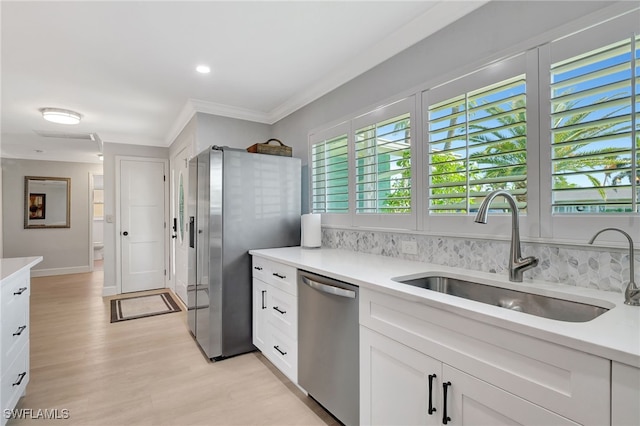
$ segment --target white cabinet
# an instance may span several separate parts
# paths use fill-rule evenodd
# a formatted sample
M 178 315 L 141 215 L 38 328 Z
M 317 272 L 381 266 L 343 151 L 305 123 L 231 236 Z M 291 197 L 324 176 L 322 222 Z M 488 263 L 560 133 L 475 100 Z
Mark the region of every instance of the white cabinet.
M 409 424 L 496 425 L 505 424 L 604 425 L 610 423 L 610 361 L 476 321 L 420 303 L 361 288 L 360 293 L 360 330 L 361 420 L 363 424 Z M 429 398 L 435 411 L 429 412 Z M 443 420 L 445 406 L 448 421 Z
M 635 426 L 640 425 L 640 368 L 635 367 L 613 361 L 612 366 L 612 425 L 619 426 Z
M 0 406 L 2 413 L 0 424 L 4 425 L 7 421 L 5 411 L 14 409 L 18 401 L 25 391 L 29 378 L 29 307 L 30 285 L 30 269 L 27 267 L 2 280 L 0 291 L 0 370 L 1 374 L 0 381 Z
M 254 256 L 253 261 L 253 344 L 280 370 L 295 383 L 297 382 L 297 316 L 297 270 L 293 267 Z

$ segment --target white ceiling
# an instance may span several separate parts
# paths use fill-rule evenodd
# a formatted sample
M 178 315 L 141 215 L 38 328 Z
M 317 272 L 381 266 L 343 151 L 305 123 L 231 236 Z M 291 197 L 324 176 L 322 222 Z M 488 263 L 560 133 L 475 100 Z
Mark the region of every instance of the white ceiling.
M 0 2 L 1 26 L 1 131 L 0 153 L 1 157 L 91 162 L 97 162 L 98 142 L 73 137 L 95 133 L 105 142 L 158 146 L 168 146 L 192 115 L 198 111 L 268 123 L 272 123 L 355 77 L 480 6 L 487 1 L 253 1 L 144 1 Z M 76 127 L 47 123 L 40 117 L 39 108 L 56 107 L 79 111 L 84 117 Z M 195 66 L 202 63 L 210 65 L 212 72 L 207 75 L 195 73 Z M 35 132 L 68 133 L 54 138 L 42 136 Z

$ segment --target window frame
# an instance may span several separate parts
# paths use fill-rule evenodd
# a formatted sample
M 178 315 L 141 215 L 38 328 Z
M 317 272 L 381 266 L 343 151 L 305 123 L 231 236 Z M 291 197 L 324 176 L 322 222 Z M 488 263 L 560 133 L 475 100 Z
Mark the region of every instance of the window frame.
M 309 156 L 308 163 L 309 173 L 308 186 L 309 202 L 308 211 L 313 213 L 313 173 L 312 169 L 313 165 L 313 146 L 341 136 L 347 134 L 347 139 L 348 161 L 349 165 L 348 172 L 348 211 L 344 213 L 336 213 L 320 212 L 322 219 L 322 224 L 329 224 L 347 226 L 352 225 L 351 211 L 354 202 L 353 197 L 353 191 L 351 183 L 354 171 L 351 166 L 353 154 L 351 148 L 351 127 L 349 122 L 343 122 L 330 128 L 309 134 L 308 155 Z
M 540 146 L 540 175 L 546 177 L 540 179 L 540 192 L 546 195 L 540 199 L 540 238 L 547 239 L 584 242 L 590 235 L 585 235 L 585 232 L 593 234 L 598 230 L 607 227 L 615 226 L 632 235 L 640 235 L 640 213 L 594 214 L 590 213 L 574 214 L 552 214 L 552 160 L 551 127 L 552 123 L 551 112 L 551 68 L 552 64 L 571 58 L 638 35 L 640 30 L 637 20 L 639 11 L 632 12 L 552 41 L 538 48 L 540 61 L 539 72 L 540 90 L 538 95 L 540 112 L 539 130 L 544 139 Z M 599 240 L 604 243 L 621 241 L 617 233 L 604 233 Z M 634 34 L 630 29 L 635 27 L 638 32 Z
M 532 166 L 531 158 L 537 158 L 537 146 L 529 141 L 537 139 L 536 125 L 531 126 L 528 124 L 537 118 L 535 97 L 538 85 L 530 83 L 537 67 L 537 55 L 531 50 L 494 63 L 464 76 L 422 92 L 422 113 L 423 131 L 421 141 L 424 153 L 422 159 L 424 189 L 422 193 L 423 229 L 430 233 L 443 233 L 447 235 L 463 234 L 461 235 L 476 234 L 482 236 L 508 235 L 510 228 L 511 214 L 496 214 L 482 227 L 473 221 L 475 214 L 449 214 L 445 213 L 431 214 L 429 208 L 430 200 L 429 193 L 430 189 L 429 156 L 429 106 L 511 78 L 525 73 L 526 90 L 527 140 L 527 214 L 519 214 L 521 236 L 538 237 L 538 193 L 532 194 L 531 185 L 535 188 L 538 177 L 537 168 Z M 532 133 L 530 127 L 534 128 Z

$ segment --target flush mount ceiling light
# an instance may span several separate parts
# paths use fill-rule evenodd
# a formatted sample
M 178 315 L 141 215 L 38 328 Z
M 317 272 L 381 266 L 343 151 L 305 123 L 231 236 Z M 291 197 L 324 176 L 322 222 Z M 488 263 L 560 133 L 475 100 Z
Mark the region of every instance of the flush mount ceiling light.
M 200 73 L 205 74 L 210 73 L 210 67 L 206 65 L 199 65 L 196 67 L 196 71 Z
M 82 117 L 80 113 L 73 111 L 64 109 L 56 108 L 42 108 L 40 110 L 44 119 L 48 121 L 60 124 L 69 124 L 71 125 L 79 123 Z

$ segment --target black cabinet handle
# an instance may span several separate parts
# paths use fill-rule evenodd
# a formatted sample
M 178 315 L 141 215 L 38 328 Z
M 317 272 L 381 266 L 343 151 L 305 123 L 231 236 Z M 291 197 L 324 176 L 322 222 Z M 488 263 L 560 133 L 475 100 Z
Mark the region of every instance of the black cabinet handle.
M 22 334 L 22 332 L 28 327 L 25 325 L 18 327 L 17 331 L 13 333 L 13 336 L 18 336 Z
M 287 276 L 276 273 L 273 273 L 273 275 L 281 279 L 285 279 L 286 277 Z
M 14 292 L 13 295 L 20 295 L 26 291 L 27 289 L 27 287 L 22 287 L 17 290 L 19 291 Z
M 262 309 L 266 309 L 267 307 L 265 303 L 265 300 L 266 290 L 262 290 L 261 293 L 262 299 L 262 303 L 261 307 Z
M 280 346 L 275 345 L 274 348 L 275 349 L 282 355 L 283 355 L 283 356 L 287 354 L 287 352 L 283 352 L 279 347 Z
M 286 314 L 286 311 L 284 311 L 278 308 L 280 307 L 277 306 L 275 306 L 272 308 L 281 314 L 284 314 L 282 315 Z
M 433 388 L 433 379 L 437 378 L 436 374 L 433 374 L 428 376 L 429 380 L 428 384 L 429 394 L 429 398 L 428 405 L 429 403 L 428 410 L 428 414 L 431 415 L 435 412 L 437 411 L 433 404 L 432 390 Z
M 451 386 L 451 382 L 447 381 L 449 382 L 443 383 L 443 418 L 442 423 L 446 425 L 451 419 L 447 414 L 447 397 L 448 387 Z
M 259 271 L 263 270 L 263 268 L 259 266 L 254 266 L 254 270 L 255 269 Z
M 13 386 L 19 386 L 22 382 L 27 373 L 26 372 L 22 372 L 22 373 L 18 375 L 18 380 L 11 385 Z
M 195 217 L 190 215 L 189 220 L 189 247 L 191 248 L 195 248 L 195 233 L 194 235 L 195 227 Z
M 123 237 L 124 236 L 128 236 L 128 232 L 127 231 L 123 231 L 125 232 L 122 232 Z

